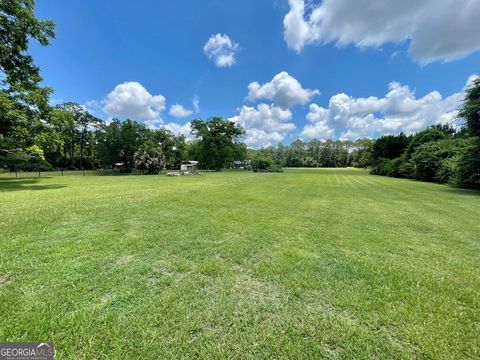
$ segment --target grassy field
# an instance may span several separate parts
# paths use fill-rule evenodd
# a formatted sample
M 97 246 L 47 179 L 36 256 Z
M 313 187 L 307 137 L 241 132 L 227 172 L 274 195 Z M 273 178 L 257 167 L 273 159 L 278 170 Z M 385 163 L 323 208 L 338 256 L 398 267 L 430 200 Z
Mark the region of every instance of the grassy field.
M 39 178 L 0 177 L 0 341 L 53 341 L 59 359 L 257 358 L 424 359 L 480 358 L 480 193 L 440 185 L 368 175 L 364 170 L 323 169 L 319 170 L 288 170 L 283 173 L 211 173 L 196 177 L 171 178 L 164 176 L 55 176 Z

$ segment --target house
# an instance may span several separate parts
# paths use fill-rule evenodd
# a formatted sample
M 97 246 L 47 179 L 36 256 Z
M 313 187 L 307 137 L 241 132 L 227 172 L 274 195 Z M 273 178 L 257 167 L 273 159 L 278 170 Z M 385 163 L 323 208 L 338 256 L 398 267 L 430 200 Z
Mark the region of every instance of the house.
M 190 160 L 191 161 L 183 161 L 180 165 L 180 170 L 183 172 L 195 173 L 197 171 L 198 165 L 198 161 L 194 161 Z
M 242 160 L 244 161 L 236 160 L 238 161 L 234 161 L 233 166 L 236 170 L 237 169 L 243 170 L 250 167 L 251 161 L 252 160 Z

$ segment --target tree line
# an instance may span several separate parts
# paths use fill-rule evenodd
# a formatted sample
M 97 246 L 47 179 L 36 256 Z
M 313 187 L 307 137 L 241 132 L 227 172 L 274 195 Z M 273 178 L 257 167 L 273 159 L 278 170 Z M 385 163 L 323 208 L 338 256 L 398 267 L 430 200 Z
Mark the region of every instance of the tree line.
M 163 168 L 173 167 L 181 161 L 191 159 L 199 160 L 203 168 L 217 170 L 230 167 L 236 159 L 245 159 L 246 147 L 238 141 L 244 131 L 232 122 L 215 117 L 204 120 L 199 119 L 191 122 L 192 134 L 196 139 L 187 142 L 184 136 L 177 136 L 165 129 L 150 129 L 137 121 L 129 119 L 122 121 L 115 119 L 107 123 L 90 114 L 85 107 L 71 101 L 57 106 L 48 105 L 52 89 L 40 85 L 42 80 L 39 69 L 28 52 L 30 41 L 34 40 L 46 47 L 55 36 L 55 24 L 49 20 L 43 21 L 36 18 L 34 12 L 35 0 L 8 0 L 0 2 L 0 169 L 19 170 L 85 169 L 110 168 L 116 164 L 122 164 L 122 169 L 127 172 L 135 168 L 152 174 Z
M 106 123 L 92 115 L 82 106 L 76 103 L 70 102 L 47 109 L 37 126 L 28 129 L 18 122 L 12 122 L 13 126 L 0 133 L 0 168 L 5 168 L 11 171 L 47 171 L 57 169 L 110 169 L 117 167 L 121 172 L 130 173 L 134 168 L 149 174 L 156 174 L 162 169 L 174 169 L 183 161 L 191 159 L 198 160 L 202 169 L 219 170 L 232 167 L 235 161 L 246 157 L 246 146 L 237 140 L 244 133 L 242 129 L 232 122 L 216 117 L 205 120 L 198 119 L 191 122 L 192 133 L 196 138 L 188 142 L 183 134 L 178 136 L 166 129 L 150 129 L 140 122 L 129 119 L 122 121 L 115 119 Z
M 55 23 L 39 20 L 34 15 L 34 0 L 7 0 L 0 3 L 0 169 L 17 170 L 88 169 L 111 168 L 119 163 L 125 173 L 137 169 L 147 173 L 157 173 L 164 168 L 173 168 L 184 160 L 197 160 L 202 169 L 219 170 L 232 167 L 239 162 L 260 171 L 277 171 L 283 167 L 370 167 L 373 174 L 410 178 L 427 181 L 447 182 L 470 188 L 480 188 L 480 79 L 474 80 L 468 90 L 458 117 L 466 122 L 460 130 L 447 126 L 435 126 L 410 136 L 404 134 L 383 136 L 377 140 L 363 139 L 355 141 L 326 140 L 295 141 L 289 145 L 281 144 L 257 150 L 248 149 L 240 140 L 245 131 L 236 124 L 220 117 L 192 120 L 191 132 L 194 139 L 189 141 L 182 135 L 178 136 L 165 129 L 151 129 L 133 119 L 105 122 L 90 114 L 85 107 L 72 101 L 52 107 L 48 101 L 53 89 L 39 85 L 42 80 L 39 69 L 27 51 L 32 39 L 47 47 L 55 34 Z
M 410 136 L 404 134 L 384 136 L 374 142 L 372 157 L 372 173 L 374 174 L 453 184 L 466 188 L 480 188 L 480 79 L 476 79 L 466 92 L 466 96 L 458 117 L 466 122 L 460 130 L 447 125 L 437 125 Z
M 262 162 L 266 162 L 272 166 L 283 167 L 367 167 L 371 165 L 372 161 L 372 148 L 375 141 L 368 139 L 360 139 L 356 141 L 327 140 L 323 141 L 315 139 L 307 142 L 297 139 L 289 145 L 278 144 L 276 147 L 271 146 L 257 150 L 249 149 L 248 151 L 249 159 Z
M 253 159 L 252 166 L 257 169 L 262 170 L 274 169 L 278 167 L 351 167 L 370 168 L 372 174 L 406 178 L 434 182 L 454 184 L 466 188 L 480 188 L 480 78 L 476 78 L 466 91 L 466 95 L 458 115 L 458 120 L 464 121 L 458 128 L 448 125 L 435 125 L 417 133 L 408 136 L 403 133 L 396 135 L 385 135 L 375 140 L 363 139 L 355 141 L 347 141 L 333 140 L 321 141 L 314 139 L 308 142 L 297 140 L 287 146 L 280 144 L 275 147 L 269 147 L 258 150 L 249 150 L 249 157 Z
M 363 139 L 355 141 L 347 141 L 333 140 L 321 141 L 314 139 L 308 142 L 297 140 L 287 146 L 280 144 L 275 147 L 269 147 L 258 150 L 249 150 L 249 157 L 253 160 L 252 165 L 254 169 L 263 170 L 274 169 L 278 167 L 352 167 L 371 168 L 371 174 L 406 178 L 443 183 L 449 183 L 466 188 L 480 188 L 480 78 L 476 78 L 466 90 L 465 98 L 457 117 L 463 123 L 457 128 L 450 125 L 435 125 L 417 133 L 408 136 L 403 133 L 383 136 L 375 140 Z

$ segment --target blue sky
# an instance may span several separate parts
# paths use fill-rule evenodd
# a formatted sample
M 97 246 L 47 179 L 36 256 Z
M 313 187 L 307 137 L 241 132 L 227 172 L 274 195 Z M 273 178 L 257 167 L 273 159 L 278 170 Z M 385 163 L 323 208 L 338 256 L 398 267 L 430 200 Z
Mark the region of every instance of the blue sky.
M 452 18 L 452 0 L 437 0 L 433 15 L 428 0 L 419 5 L 410 0 L 400 9 L 370 9 L 367 0 L 330 0 L 311 2 L 299 0 L 286 0 L 136 1 L 74 0 L 58 2 L 38 0 L 36 13 L 40 18 L 51 19 L 57 24 L 57 37 L 48 48 L 32 45 L 32 53 L 42 72 L 45 84 L 54 88 L 53 101 L 75 101 L 86 105 L 105 121 L 114 116 L 123 117 L 136 115 L 150 126 L 165 126 L 176 132 L 189 132 L 186 124 L 190 119 L 217 115 L 232 119 L 246 128 L 248 146 L 259 147 L 297 139 L 375 137 L 383 133 L 404 131 L 411 132 L 435 122 L 451 120 L 469 77 L 480 72 L 480 40 L 467 36 L 466 31 L 478 33 L 477 17 L 480 13 L 480 3 L 471 0 L 456 1 L 456 8 L 463 10 L 457 27 L 448 24 L 446 14 Z M 184 117 L 171 116 L 170 109 L 175 103 L 192 112 L 173 112 Z M 228 54 L 223 67 L 216 64 L 217 54 Z M 138 103 L 122 103 L 126 95 L 137 97 Z M 203 49 L 208 40 L 215 34 L 210 51 Z M 249 85 L 256 81 L 259 89 L 249 93 Z M 199 112 L 191 103 L 195 97 L 199 102 Z M 385 0 L 389 3 L 399 5 L 397 0 Z

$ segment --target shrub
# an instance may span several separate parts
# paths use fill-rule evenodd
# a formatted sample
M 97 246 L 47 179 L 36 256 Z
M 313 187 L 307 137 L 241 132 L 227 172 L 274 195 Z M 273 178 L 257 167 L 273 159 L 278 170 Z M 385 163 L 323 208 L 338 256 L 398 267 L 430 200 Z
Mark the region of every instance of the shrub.
M 480 136 L 480 77 L 477 77 L 470 85 L 466 91 L 466 93 L 463 105 L 459 112 L 458 116 L 466 121 L 467 128 L 470 135 L 476 137 Z
M 421 145 L 413 152 L 411 160 L 414 167 L 414 177 L 420 180 L 427 181 L 448 182 L 452 174 L 450 170 L 449 165 L 446 161 L 454 156 L 458 148 L 457 144 L 454 140 L 446 139 L 448 140 L 431 141 Z
M 399 166 L 398 172 L 400 177 L 409 178 L 414 178 L 414 166 L 413 162 L 404 155 L 402 155 L 402 161 L 400 165 Z
M 400 177 L 400 167 L 402 163 L 402 158 L 399 157 L 394 159 L 388 159 L 384 158 L 377 160 L 372 168 L 371 173 L 375 175 L 390 176 L 396 177 Z
M 33 145 L 25 150 L 27 156 L 27 160 L 21 164 L 19 168 L 25 171 L 50 171 L 54 170 L 52 165 L 48 162 L 45 159 L 43 150 L 37 145 Z
M 32 145 L 26 149 L 27 154 L 31 157 L 33 158 L 37 158 L 43 160 L 45 160 L 44 150 L 37 145 Z
M 398 135 L 391 135 L 383 136 L 375 141 L 372 151 L 373 151 L 373 160 L 386 159 L 394 159 L 402 155 L 403 152 L 407 147 L 410 141 L 410 137 L 408 137 L 402 133 Z
M 458 169 L 459 155 L 457 154 L 452 157 L 445 159 L 441 164 L 436 176 L 439 182 L 444 183 L 455 183 L 455 175 Z
M 414 135 L 411 140 L 406 150 L 406 153 L 409 158 L 413 154 L 415 150 L 423 144 L 435 141 L 444 140 L 446 136 L 445 132 L 441 130 L 436 127 L 430 127 Z
M 283 172 L 283 170 L 281 166 L 277 164 L 275 164 L 273 160 L 269 157 L 258 155 L 251 162 L 251 166 L 253 171 L 256 172 Z
M 251 166 L 254 172 L 259 171 L 266 170 L 271 167 L 273 166 L 273 161 L 271 158 L 267 157 L 257 156 L 251 162 Z
M 460 154 L 458 157 L 458 161 L 456 165 L 454 177 L 455 183 L 462 187 L 476 189 L 480 189 L 480 137 L 474 137 L 466 140 L 466 146 L 462 149 Z
M 134 160 L 136 168 L 142 171 L 146 171 L 148 175 L 149 174 L 158 174 L 160 170 L 164 168 L 165 163 L 164 156 L 160 147 L 156 146 L 151 142 L 147 142 L 146 144 L 140 147 L 138 151 L 134 155 Z
M 42 159 L 36 158 L 32 158 L 24 165 L 23 170 L 26 171 L 53 171 L 54 169 L 52 165 L 46 161 Z
M 268 168 L 267 171 L 268 172 L 283 172 L 283 168 L 277 165 L 275 165 L 273 166 Z

